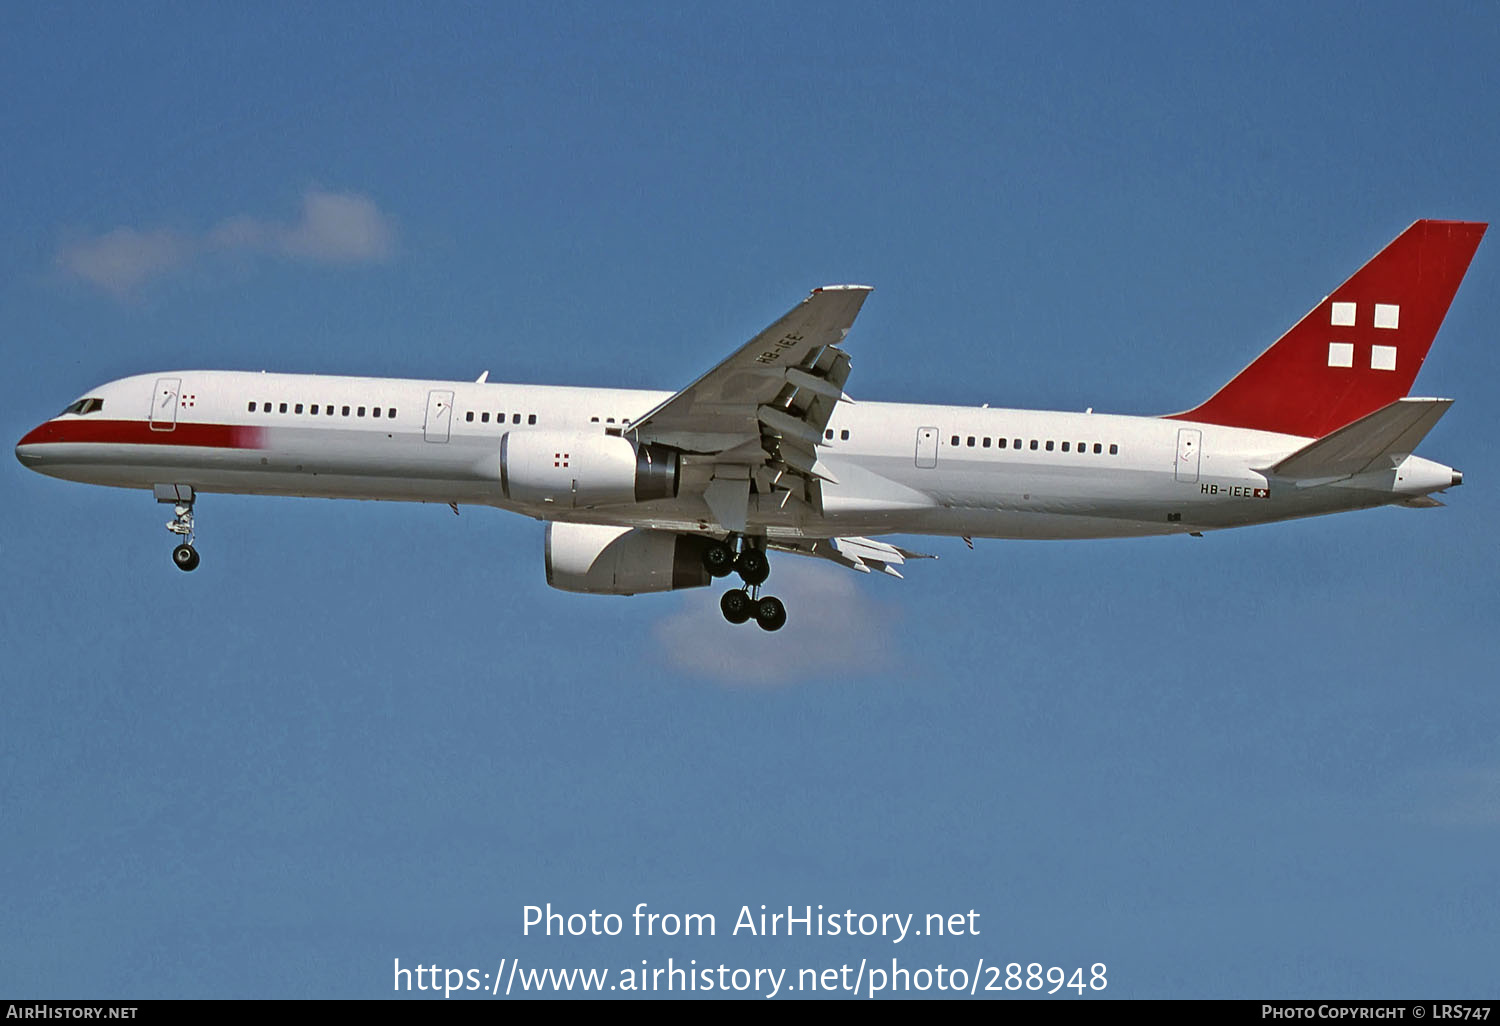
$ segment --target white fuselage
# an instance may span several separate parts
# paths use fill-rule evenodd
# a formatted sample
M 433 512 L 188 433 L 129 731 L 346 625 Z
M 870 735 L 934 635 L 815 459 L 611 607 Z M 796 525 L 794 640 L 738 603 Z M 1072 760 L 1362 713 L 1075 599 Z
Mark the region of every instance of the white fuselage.
M 583 507 L 509 502 L 501 490 L 499 460 L 504 434 L 539 430 L 601 434 L 623 430 L 672 394 L 657 391 L 213 371 L 183 371 L 123 378 L 87 393 L 103 401 L 96 411 L 61 415 L 29 434 L 16 449 L 23 464 L 58 478 L 137 489 L 172 484 L 213 492 L 491 505 L 541 519 L 723 533 L 701 495 L 714 461 L 684 456 L 679 497 L 622 505 Z M 1411 455 L 1395 466 L 1327 482 L 1282 481 L 1262 471 L 1309 442 L 1306 438 L 1181 420 L 1100 414 L 861 402 L 839 404 L 817 455 L 833 480 L 821 483 L 823 511 L 751 495 L 749 530 L 772 539 L 903 533 L 1032 539 L 1139 536 L 1211 530 L 1408 501 L 1453 484 L 1452 469 Z M 168 390 L 177 396 L 173 405 L 155 402 Z

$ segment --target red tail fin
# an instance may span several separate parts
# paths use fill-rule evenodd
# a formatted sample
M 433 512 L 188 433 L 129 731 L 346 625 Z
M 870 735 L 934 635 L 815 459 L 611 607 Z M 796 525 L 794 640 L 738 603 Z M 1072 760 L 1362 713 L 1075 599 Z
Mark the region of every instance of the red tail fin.
M 1420 220 L 1402 233 L 1240 373 L 1200 406 L 1171 417 L 1318 438 L 1407 395 L 1486 229 L 1486 223 Z

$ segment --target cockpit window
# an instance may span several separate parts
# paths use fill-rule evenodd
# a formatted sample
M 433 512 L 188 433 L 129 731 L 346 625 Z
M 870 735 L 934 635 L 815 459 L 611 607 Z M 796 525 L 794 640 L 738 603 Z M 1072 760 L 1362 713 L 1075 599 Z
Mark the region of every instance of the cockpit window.
M 104 402 L 101 398 L 91 397 L 78 400 L 71 404 L 62 411 L 63 414 L 88 414 L 102 410 Z

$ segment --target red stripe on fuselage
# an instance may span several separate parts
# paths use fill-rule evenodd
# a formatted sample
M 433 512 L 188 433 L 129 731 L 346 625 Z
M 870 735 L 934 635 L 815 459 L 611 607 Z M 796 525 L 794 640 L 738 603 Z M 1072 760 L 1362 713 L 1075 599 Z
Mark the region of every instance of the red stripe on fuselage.
M 56 444 L 74 443 L 183 446 L 236 449 L 264 449 L 265 428 L 257 426 L 178 422 L 171 430 L 155 429 L 148 421 L 112 420 L 94 420 L 83 418 L 69 418 L 50 421 L 39 426 L 20 440 L 19 445 Z

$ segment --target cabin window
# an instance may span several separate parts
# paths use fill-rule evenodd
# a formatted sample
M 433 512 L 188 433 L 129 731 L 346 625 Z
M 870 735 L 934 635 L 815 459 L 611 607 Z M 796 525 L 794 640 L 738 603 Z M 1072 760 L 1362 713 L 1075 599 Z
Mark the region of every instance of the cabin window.
M 475 418 L 475 415 L 473 411 L 468 411 L 466 414 L 466 422 L 473 422 Z
M 335 408 L 332 404 L 325 406 L 326 415 L 333 416 L 335 413 Z
M 366 413 L 366 407 L 362 406 L 357 407 L 357 417 L 364 417 Z
M 519 424 L 521 420 L 521 416 L 518 412 L 512 415 L 512 424 Z
M 1045 444 L 1045 449 L 1050 452 L 1054 450 L 1054 440 L 1047 440 Z
M 297 414 L 302 414 L 304 409 L 303 404 L 299 403 L 295 405 L 294 412 Z
M 396 408 L 387 408 L 387 419 L 394 419 L 396 415 Z
M 320 404 L 312 404 L 309 411 L 311 415 L 318 415 L 320 412 Z
M 372 416 L 379 419 L 382 415 L 382 408 L 374 407 L 372 410 Z
M 251 401 L 248 406 L 248 412 L 252 413 L 256 411 L 257 406 L 256 402 Z M 66 409 L 64 412 L 68 412 Z
M 537 417 L 534 413 L 528 416 L 528 424 L 533 425 L 537 424 Z
M 826 429 L 824 435 L 826 440 L 832 440 L 834 433 L 832 429 Z
M 1022 448 L 1022 440 L 1018 438 L 1013 440 L 1013 448 L 1018 450 Z
M 341 415 L 346 417 L 349 416 L 351 411 L 349 406 L 345 405 L 342 409 Z
M 953 446 L 959 446 L 960 442 L 960 437 L 957 435 L 953 435 L 950 444 Z
M 1109 455 L 1118 455 L 1118 444 L 1111 444 L 1109 448 Z
M 991 438 L 985 436 L 982 440 L 982 448 L 991 448 Z
M 1094 443 L 1093 448 L 1094 454 L 1100 454 L 1102 450 L 1102 445 L 1099 443 Z
M 1030 442 L 1030 449 L 1035 452 L 1039 447 L 1039 441 L 1033 438 Z
M 1004 449 L 1007 447 L 1007 441 L 1004 437 L 997 439 L 997 448 Z
M 279 412 L 283 414 L 287 413 L 288 408 L 288 404 L 284 402 L 279 404 Z
M 490 420 L 490 416 L 491 416 L 489 412 L 483 412 L 481 415 L 481 422 L 487 424 Z
M 968 447 L 974 447 L 976 443 L 976 440 L 975 436 L 968 436 L 966 443 Z
M 1070 452 L 1070 442 L 1064 441 L 1061 445 L 1061 451 L 1066 452 Z

